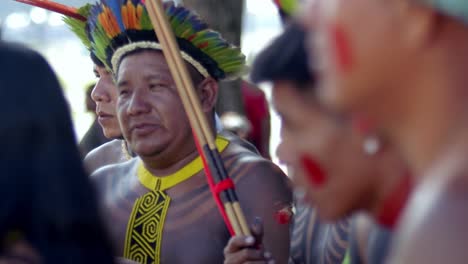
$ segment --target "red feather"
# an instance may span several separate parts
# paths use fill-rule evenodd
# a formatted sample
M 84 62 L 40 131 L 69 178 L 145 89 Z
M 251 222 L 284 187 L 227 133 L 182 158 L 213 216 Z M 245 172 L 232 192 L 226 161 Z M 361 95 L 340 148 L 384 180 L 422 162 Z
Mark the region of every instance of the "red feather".
M 76 8 L 71 7 L 67 6 L 54 2 L 46 0 L 13 0 L 15 1 L 34 6 L 38 7 L 64 15 L 70 17 L 83 21 L 86 21 L 86 18 L 79 14 Z

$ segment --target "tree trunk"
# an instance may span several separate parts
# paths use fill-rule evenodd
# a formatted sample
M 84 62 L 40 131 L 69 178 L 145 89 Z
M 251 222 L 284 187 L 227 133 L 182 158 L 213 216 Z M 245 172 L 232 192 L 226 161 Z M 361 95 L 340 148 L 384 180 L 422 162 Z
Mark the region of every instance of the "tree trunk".
M 183 0 L 182 2 L 184 6 L 196 12 L 208 23 L 210 27 L 221 33 L 225 39 L 234 44 L 240 46 L 242 26 L 242 22 L 244 2 L 243 0 Z M 237 81 L 220 82 L 220 88 L 218 94 L 217 112 L 221 114 L 228 111 L 233 111 L 244 115 L 245 113 L 241 92 L 241 80 Z

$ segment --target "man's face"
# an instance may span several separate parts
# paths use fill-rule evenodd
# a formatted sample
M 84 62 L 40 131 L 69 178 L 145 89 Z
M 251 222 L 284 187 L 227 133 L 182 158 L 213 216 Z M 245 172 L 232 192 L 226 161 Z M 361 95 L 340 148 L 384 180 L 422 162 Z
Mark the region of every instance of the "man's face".
M 292 170 L 294 184 L 305 191 L 305 201 L 316 208 L 323 219 L 334 220 L 341 218 L 355 210 L 368 206 L 362 202 L 373 190 L 376 175 L 373 175 L 372 159 L 366 156 L 362 150 L 362 137 L 352 132 L 341 118 L 332 115 L 321 108 L 312 95 L 298 92 L 292 83 L 286 82 L 275 82 L 273 90 L 273 102 L 282 120 L 281 132 L 282 136 L 282 141 L 277 152 L 281 161 L 285 163 Z M 304 160 L 313 160 L 315 169 L 310 171 L 310 162 L 306 164 Z M 320 170 L 323 175 L 317 175 Z
M 108 138 L 118 138 L 122 135 L 117 117 L 116 108 L 117 94 L 117 90 L 114 84 L 111 73 L 106 70 L 105 67 L 101 67 L 96 65 L 94 67 L 94 72 L 98 80 L 91 94 L 92 99 L 96 104 L 96 113 L 98 117 L 98 121 L 101 126 L 103 130 L 104 135 Z
M 132 150 L 142 157 L 159 155 L 163 152 L 175 151 L 189 139 L 192 139 L 190 126 L 174 82 L 165 59 L 161 52 L 155 51 L 143 51 L 124 57 L 120 65 L 117 75 L 118 100 L 117 107 L 118 115 L 124 137 L 130 144 Z
M 395 88 L 396 84 L 405 74 L 405 68 L 403 62 L 406 55 L 404 51 L 399 33 L 402 25 L 395 17 L 397 16 L 397 3 L 402 1 L 356 0 L 310 0 L 316 3 L 310 6 L 306 14 L 313 13 L 319 17 L 312 19 L 303 19 L 310 32 L 308 44 L 312 67 L 317 73 L 320 81 L 319 88 L 320 100 L 332 109 L 342 111 L 367 111 L 371 108 L 383 106 L 382 101 L 388 99 L 388 92 Z

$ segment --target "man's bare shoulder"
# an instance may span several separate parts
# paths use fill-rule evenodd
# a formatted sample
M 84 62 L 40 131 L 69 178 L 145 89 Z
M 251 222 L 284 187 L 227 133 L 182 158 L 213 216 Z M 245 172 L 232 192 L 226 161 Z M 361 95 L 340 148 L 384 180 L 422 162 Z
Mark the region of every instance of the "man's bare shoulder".
M 102 167 L 98 169 L 91 174 L 91 179 L 98 187 L 102 187 L 102 186 L 107 184 L 111 178 L 114 182 L 125 177 L 126 176 L 131 174 L 136 171 L 136 167 L 138 166 L 140 159 L 138 158 L 133 158 L 125 162 L 108 165 Z
M 468 233 L 465 231 L 468 224 L 468 208 L 466 204 L 468 200 L 468 174 L 462 176 L 449 178 L 447 177 L 436 179 L 430 179 L 417 190 L 410 203 L 402 220 L 395 245 L 396 249 L 393 253 L 390 263 L 425 263 L 429 264 L 436 263 L 465 263 L 468 258 L 468 251 L 465 246 L 468 244 Z
M 254 152 L 243 147 L 243 146 L 231 141 L 231 144 L 223 155 L 226 167 L 230 176 L 235 182 L 239 195 L 249 200 L 251 196 L 263 196 L 265 199 L 269 197 L 276 200 L 275 202 L 288 203 L 292 203 L 292 191 L 291 184 L 288 178 L 280 168 L 270 160 L 266 159 Z M 262 199 L 258 198 L 257 201 L 261 202 Z
M 122 149 L 122 140 L 115 139 L 100 146 L 94 149 L 84 158 L 84 162 L 85 166 L 89 173 L 91 173 L 104 166 L 125 161 L 126 159 L 123 154 Z
M 232 140 L 229 146 L 223 154 L 223 159 L 228 170 L 232 174 L 230 175 L 236 182 L 245 181 L 259 181 L 268 180 L 273 181 L 278 180 L 289 185 L 289 180 L 281 169 L 271 161 L 263 157 L 259 154 L 246 147 L 242 144 L 239 144 L 237 140 Z

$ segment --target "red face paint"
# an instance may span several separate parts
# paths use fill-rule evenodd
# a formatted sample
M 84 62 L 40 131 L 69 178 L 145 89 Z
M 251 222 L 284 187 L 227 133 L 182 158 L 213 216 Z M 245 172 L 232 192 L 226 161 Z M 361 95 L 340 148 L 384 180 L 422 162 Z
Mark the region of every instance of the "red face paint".
M 359 132 L 360 133 L 365 135 L 366 134 L 370 133 L 371 127 L 371 122 L 367 119 L 364 117 L 360 115 L 353 115 L 351 121 L 352 128 Z
M 408 174 L 402 180 L 395 189 L 383 202 L 378 215 L 377 216 L 377 220 L 380 224 L 393 229 L 397 223 L 402 212 L 405 206 L 412 189 L 412 181 L 410 175 Z
M 336 63 L 338 68 L 341 72 L 347 72 L 351 70 L 353 65 L 353 61 L 352 54 L 349 42 L 349 39 L 346 34 L 343 28 L 334 23 L 333 25 L 330 25 L 329 32 L 330 43 L 334 50 L 335 55 L 336 59 Z
M 325 184 L 327 179 L 324 171 L 317 162 L 307 155 L 305 154 L 300 157 L 301 164 L 303 168 L 306 173 L 307 178 L 311 184 L 317 187 L 319 187 Z

